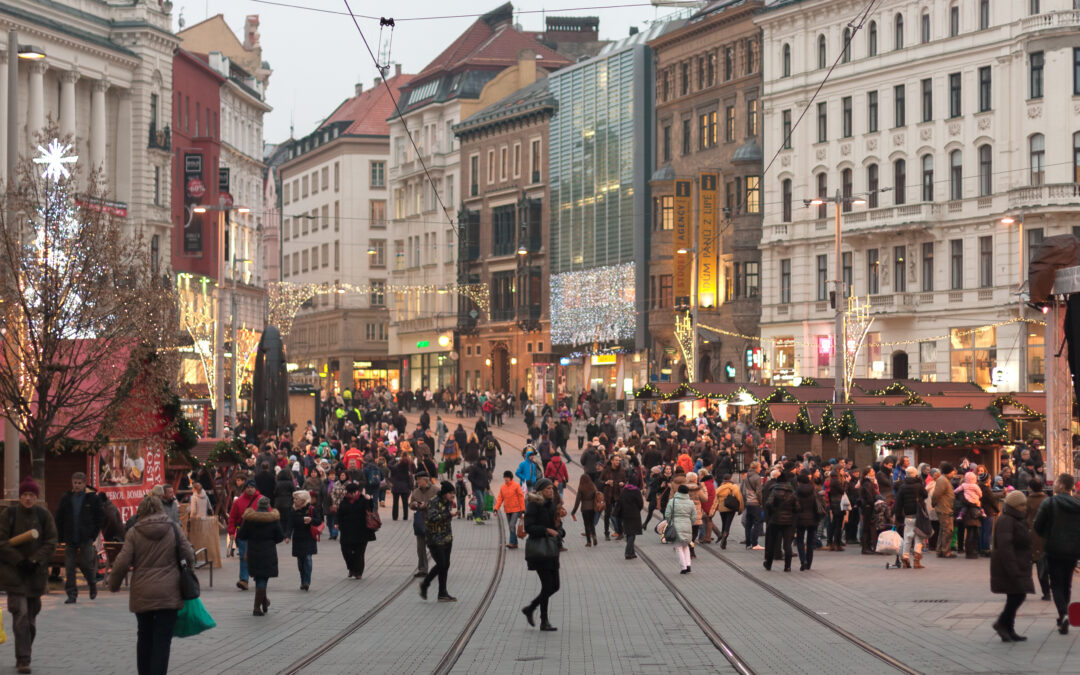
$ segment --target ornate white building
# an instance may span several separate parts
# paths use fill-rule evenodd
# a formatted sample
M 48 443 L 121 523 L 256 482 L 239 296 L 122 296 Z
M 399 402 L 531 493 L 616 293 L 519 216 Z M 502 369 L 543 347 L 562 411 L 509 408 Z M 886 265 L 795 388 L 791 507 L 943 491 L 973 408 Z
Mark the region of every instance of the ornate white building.
M 868 301 L 873 319 L 855 371 L 858 377 L 903 377 L 974 382 L 1003 391 L 1042 389 L 1043 331 L 1014 320 L 1039 313 L 1022 307 L 1018 291 L 1030 255 L 1044 237 L 1077 232 L 1080 198 L 1080 15 L 1070 0 L 1031 2 L 882 0 L 845 45 L 867 4 L 862 0 L 805 0 L 773 3 L 756 19 L 763 31 L 764 69 L 765 161 L 777 158 L 765 174 L 761 334 L 768 374 L 780 381 L 798 376 L 833 377 L 833 311 L 828 298 L 835 275 L 833 206 L 803 208 L 804 198 L 867 195 L 868 205 L 844 206 L 841 275 L 857 297 Z M 819 93 L 813 95 L 839 56 L 839 62 Z M 791 130 L 805 107 L 805 117 Z

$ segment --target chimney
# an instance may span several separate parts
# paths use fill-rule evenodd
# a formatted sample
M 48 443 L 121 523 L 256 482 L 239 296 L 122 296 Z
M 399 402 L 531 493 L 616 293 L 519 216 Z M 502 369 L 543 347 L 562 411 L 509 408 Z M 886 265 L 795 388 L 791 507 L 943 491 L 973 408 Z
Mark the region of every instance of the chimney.
M 377 88 L 382 82 L 382 78 L 378 76 L 374 78 L 373 87 Z
M 532 50 L 526 49 L 519 52 L 518 59 L 518 90 L 532 84 L 536 81 L 536 67 L 537 53 Z
M 400 63 L 395 63 L 395 77 L 401 75 L 402 67 Z
M 638 34 L 639 33 L 639 29 L 635 26 L 631 26 L 629 29 L 629 36 L 633 36 Z
M 362 93 L 363 89 L 363 84 L 359 82 L 355 83 L 355 87 L 354 92 L 355 90 L 354 96 L 358 96 Z

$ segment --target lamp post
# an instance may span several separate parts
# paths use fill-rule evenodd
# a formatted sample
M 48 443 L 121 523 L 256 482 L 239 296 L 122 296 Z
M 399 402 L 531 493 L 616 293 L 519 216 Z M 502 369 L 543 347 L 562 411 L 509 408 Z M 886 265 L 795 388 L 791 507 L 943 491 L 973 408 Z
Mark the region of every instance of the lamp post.
M 1006 216 L 1000 219 L 1001 223 L 1008 226 L 1014 224 L 1018 225 L 1018 284 L 1017 288 L 1018 304 L 1018 317 L 1023 324 L 1025 310 L 1022 289 L 1024 282 L 1024 259 L 1025 255 L 1024 244 L 1024 224 L 1023 213 L 1016 217 Z M 1020 325 L 1022 336 L 1019 346 L 1018 377 L 1018 386 L 1020 391 L 1026 391 L 1028 386 L 1027 377 L 1027 345 L 1028 333 L 1026 325 Z
M 844 364 L 840 357 L 841 353 L 846 354 L 846 338 L 844 326 L 844 313 L 842 301 L 845 296 L 845 286 L 842 273 L 842 212 L 845 205 L 865 205 L 867 200 L 863 197 L 843 196 L 839 188 L 833 197 L 820 197 L 804 201 L 805 206 L 822 206 L 827 203 L 834 203 L 835 219 L 835 256 L 834 300 L 835 320 L 833 341 L 834 379 L 833 403 L 846 403 L 846 394 Z

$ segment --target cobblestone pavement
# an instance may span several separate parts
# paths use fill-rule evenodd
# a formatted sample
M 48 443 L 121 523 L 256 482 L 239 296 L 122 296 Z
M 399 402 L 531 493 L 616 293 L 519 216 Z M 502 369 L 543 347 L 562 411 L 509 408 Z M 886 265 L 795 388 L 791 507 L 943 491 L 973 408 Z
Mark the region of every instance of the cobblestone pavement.
M 812 572 L 762 570 L 760 551 L 745 551 L 737 523 L 725 552 L 715 544 L 699 546 L 691 575 L 679 575 L 673 551 L 650 532 L 638 538 L 638 545 L 729 646 L 757 673 L 788 672 L 880 673 L 897 671 L 828 627 L 793 608 L 783 597 L 807 607 L 812 614 L 875 646 L 915 671 L 927 673 L 982 673 L 1047 672 L 1080 673 L 1079 628 L 1062 637 L 1054 630 L 1052 605 L 1032 595 L 1020 609 L 1016 629 L 1030 638 L 1023 644 L 1002 644 L 990 627 L 1005 600 L 989 593 L 988 560 L 926 558 L 926 570 L 886 570 L 884 557 L 859 555 L 857 546 L 841 553 L 817 552 Z M 482 526 L 456 519 L 449 588 L 457 603 L 424 602 L 417 596 L 415 542 L 409 521 L 392 521 L 388 509 L 383 509 L 384 526 L 369 547 L 364 580 L 348 580 L 337 542 L 320 542 L 311 591 L 303 593 L 288 545 L 279 547 L 280 577 L 270 582 L 271 610 L 265 618 L 251 616 L 253 593 L 235 589 L 237 559 L 228 557 L 209 588 L 203 571 L 203 600 L 219 626 L 197 637 L 173 640 L 172 672 L 271 674 L 284 671 L 401 589 L 368 623 L 302 670 L 306 673 L 435 673 L 479 605 L 493 578 L 506 527 L 493 520 Z M 735 670 L 643 560 L 624 560 L 624 542 L 601 540 L 597 548 L 584 548 L 581 522 L 566 521 L 568 550 L 561 558 L 561 590 L 551 601 L 551 619 L 560 631 L 546 634 L 528 626 L 519 611 L 540 589 L 536 575 L 525 568 L 522 549 L 506 551 L 505 563 L 491 602 L 453 668 L 453 673 L 715 673 Z M 63 606 L 63 592 L 58 589 L 44 598 L 33 662 L 35 673 L 134 673 L 135 623 L 125 590 L 89 601 L 83 591 L 76 606 Z M 496 472 L 517 467 L 525 431 L 519 416 L 495 431 L 505 449 Z M 15 671 L 10 617 L 4 614 L 9 643 L 0 649 L 0 674 Z M 784 596 L 777 598 L 709 552 L 710 548 Z M 570 467 L 573 485 L 581 468 L 575 462 Z

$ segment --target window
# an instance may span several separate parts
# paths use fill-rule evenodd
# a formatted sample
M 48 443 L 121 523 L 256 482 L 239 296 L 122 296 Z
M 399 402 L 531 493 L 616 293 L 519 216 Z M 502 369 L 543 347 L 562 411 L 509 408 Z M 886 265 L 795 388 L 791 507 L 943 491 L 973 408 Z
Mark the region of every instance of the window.
M 531 143 L 530 155 L 531 171 L 531 183 L 539 183 L 541 180 L 541 139 L 534 139 Z
M 153 188 L 153 201 L 154 205 L 161 206 L 161 171 L 160 167 L 156 166 L 154 167 Z
M 320 172 L 321 180 L 321 185 L 320 189 L 324 191 L 329 190 L 329 167 L 323 167 Z
M 397 271 L 403 271 L 405 268 L 405 240 L 395 240 L 395 264 L 394 269 Z
M 660 288 L 658 308 L 670 307 L 673 306 L 672 275 L 660 275 Z
M 492 254 L 496 256 L 513 254 L 516 250 L 515 245 L 515 212 L 517 207 L 513 205 L 492 208 L 492 239 L 493 243 Z
M 370 226 L 373 228 L 386 228 L 386 200 L 370 200 L 369 205 L 369 210 Z
M 901 127 L 906 126 L 906 94 L 905 85 L 896 85 L 894 88 L 894 127 Z
M 922 283 L 921 290 L 924 292 L 932 292 L 934 289 L 934 242 L 924 242 L 922 245 Z
M 963 289 L 963 241 L 960 239 L 954 239 L 950 241 L 951 262 L 950 263 L 950 277 L 952 290 L 959 290 Z
M 697 59 L 697 89 L 700 90 L 705 88 L 705 75 L 704 56 L 699 56 Z
M 684 119 L 682 122 L 682 155 L 689 155 L 691 151 L 691 123 L 689 119 Z
M 790 44 L 785 43 L 782 48 L 782 73 L 781 77 L 789 77 L 791 74 L 791 49 Z
M 877 248 L 867 249 L 867 295 L 874 295 L 879 293 L 879 275 L 880 269 L 879 252 Z
M 385 306 L 385 281 L 381 280 L 372 280 L 369 282 L 370 294 L 370 305 L 373 307 L 381 307 Z
M 385 187 L 385 161 L 372 161 L 370 164 L 370 187 L 375 188 L 380 188 Z
M 302 197 L 308 197 L 309 191 L 309 181 L 308 176 L 304 175 L 301 180 L 302 188 Z
M 329 267 L 329 244 L 324 242 L 321 246 L 321 253 L 322 267 Z
M 707 133 L 708 143 L 707 147 L 716 145 L 718 141 L 718 112 L 714 110 L 710 112 L 705 116 L 707 119 L 707 123 L 705 129 Z
M 789 304 L 791 301 L 791 259 L 781 259 L 780 290 L 780 304 Z
M 754 52 L 754 41 L 749 39 L 746 43 L 746 74 L 749 75 L 753 73 L 755 65 Z
M 521 147 L 520 143 L 516 143 L 513 145 L 512 164 L 512 174 L 515 179 L 520 177 L 521 173 Z
M 878 131 L 878 91 L 870 91 L 867 96 L 867 106 L 868 119 L 867 133 L 873 133 Z
M 817 104 L 817 142 L 827 142 L 827 102 L 821 102 Z
M 897 159 L 894 163 L 894 182 L 893 189 L 895 197 L 895 205 L 901 205 L 906 202 L 906 161 L 903 159 Z
M 843 63 L 848 63 L 851 59 L 851 48 L 850 44 L 851 40 L 851 30 L 849 27 L 845 27 L 843 32 L 842 41 L 843 39 L 842 50 L 842 55 L 841 59 Z
M 1037 186 L 1044 184 L 1045 174 L 1045 143 L 1043 134 L 1033 134 L 1029 140 L 1030 154 L 1030 170 L 1031 186 Z
M 747 135 L 751 137 L 756 137 L 758 133 L 758 100 L 755 98 L 747 101 Z M 713 113 L 715 119 L 715 113 Z
M 992 374 L 997 365 L 996 330 L 992 328 L 973 331 L 968 328 L 950 330 L 950 379 L 954 382 L 972 382 L 984 388 L 993 386 Z
M 746 196 L 745 207 L 745 213 L 750 214 L 756 214 L 760 213 L 761 199 L 760 176 L 747 176 L 745 180 Z
M 1029 0 L 1029 15 L 1036 15 L 1040 13 L 1040 0 Z
M 680 95 L 686 95 L 689 90 L 689 62 L 680 63 Z
M 949 115 L 951 119 L 962 115 L 962 82 L 960 73 L 954 73 L 949 75 Z
M 699 116 L 699 148 L 704 149 L 710 147 L 709 120 L 709 114 L 706 113 Z
M 670 70 L 664 70 L 661 79 L 661 100 L 665 101 L 669 100 L 670 94 Z
M 669 124 L 662 127 L 662 161 L 669 162 L 671 158 L 671 151 L 670 147 L 671 139 L 671 126 Z
M 726 141 L 730 142 L 735 140 L 735 110 L 734 106 L 727 106 L 725 110 L 725 137 Z
M 827 66 L 827 52 L 826 39 L 824 35 L 819 35 L 817 51 L 818 69 L 825 69 Z
M 842 97 L 842 116 L 841 120 L 842 124 L 842 137 L 849 138 L 853 136 L 853 128 L 852 117 L 853 113 L 852 108 L 852 97 Z
M 949 16 L 950 36 L 953 37 L 958 36 L 960 31 L 960 11 L 958 6 L 955 5 L 950 8 Z
M 335 161 L 334 165 L 334 192 L 340 192 L 340 163 Z M 385 162 L 381 162 L 382 166 L 381 169 L 385 177 Z M 380 187 L 385 187 L 385 181 L 379 186 Z
M 746 262 L 744 265 L 744 272 L 745 284 L 744 282 L 745 297 L 749 298 L 758 297 L 760 288 L 759 277 L 759 263 L 755 262 Z
M 477 196 L 479 191 L 478 189 L 479 181 L 479 155 L 472 155 L 470 158 L 470 196 Z
M 853 252 L 844 252 L 842 255 L 842 278 L 844 286 L 844 297 L 853 297 Z
M 894 261 L 893 288 L 894 292 L 902 293 L 906 291 L 906 246 L 902 245 L 898 246 L 894 246 Z
M 673 198 L 672 194 L 656 198 L 659 211 L 655 220 L 659 229 L 664 230 L 673 230 L 674 215 Z
M 903 48 L 904 44 L 904 23 L 902 14 L 896 13 L 894 21 L 894 49 L 899 50 Z
M 990 0 L 979 0 L 979 29 L 982 30 L 988 29 L 990 25 Z
M 1033 99 L 1042 98 L 1043 94 L 1043 77 L 1044 55 L 1042 51 L 1031 53 L 1029 57 L 1030 70 L 1029 77 L 1029 98 Z
M 494 149 L 489 149 L 487 153 L 487 170 L 486 172 L 487 184 L 493 184 L 495 181 L 495 153 Z
M 992 236 L 981 236 L 979 239 L 980 263 L 980 288 L 986 288 L 992 287 L 993 283 L 993 247 Z
M 979 196 L 986 196 L 991 195 L 993 191 L 992 178 L 992 148 L 989 144 L 985 144 L 978 147 L 979 169 Z
M 990 110 L 992 106 L 991 97 L 992 90 L 991 81 L 991 66 L 979 67 L 978 75 L 979 79 L 979 112 L 985 112 Z
M 500 181 L 506 181 L 508 177 L 508 148 L 504 146 L 500 148 L 500 169 L 499 173 L 500 177 Z
M 782 117 L 781 115 L 782 125 L 781 133 L 783 148 L 786 149 L 791 149 L 792 117 L 791 109 L 782 111 Z
M 954 150 L 950 155 L 950 199 L 954 201 L 963 199 L 963 190 L 962 183 L 963 177 L 962 158 L 962 154 L 960 150 Z
M 311 194 L 313 195 L 318 193 L 319 189 L 319 179 L 317 170 L 311 173 Z
M 869 164 L 867 169 L 868 208 L 878 208 L 879 175 L 878 164 Z
M 868 30 L 868 56 L 876 56 L 878 52 L 878 33 L 876 21 L 871 21 Z
M 921 81 L 922 122 L 927 122 L 933 120 L 932 89 L 932 78 L 926 78 Z
M 1073 153 L 1074 175 L 1074 183 L 1080 183 L 1080 131 L 1073 134 Z
M 785 179 L 781 181 L 782 205 L 782 222 L 787 223 L 792 222 L 792 183 L 791 179 Z
M 920 37 L 923 44 L 930 42 L 931 38 L 931 27 L 930 16 L 928 12 L 924 12 L 921 16 L 920 27 Z
M 1025 231 L 1027 240 L 1027 252 L 1026 259 L 1029 264 L 1034 258 L 1038 248 L 1042 245 L 1044 238 L 1044 232 L 1043 228 L 1030 228 Z
M 725 47 L 725 81 L 732 79 L 734 70 L 734 55 L 732 47 Z
M 711 86 L 715 84 L 716 72 L 716 63 L 717 55 L 715 51 L 710 51 L 706 57 L 707 81 L 707 85 Z
M 843 211 L 847 212 L 852 210 L 853 180 L 853 171 L 849 168 L 841 170 L 842 196 L 842 200 Z
M 816 280 L 816 300 L 821 301 L 828 299 L 828 256 L 825 254 L 820 254 L 816 256 L 816 267 L 817 271 Z
M 823 200 L 828 197 L 827 176 L 827 172 L 822 172 L 816 175 L 817 189 L 817 196 Z M 825 219 L 827 216 L 827 204 L 824 202 L 818 206 L 818 219 Z
M 933 156 L 929 154 L 924 154 L 921 160 L 921 168 L 922 174 L 921 178 L 922 190 L 922 201 L 926 202 L 930 202 L 934 201 Z

